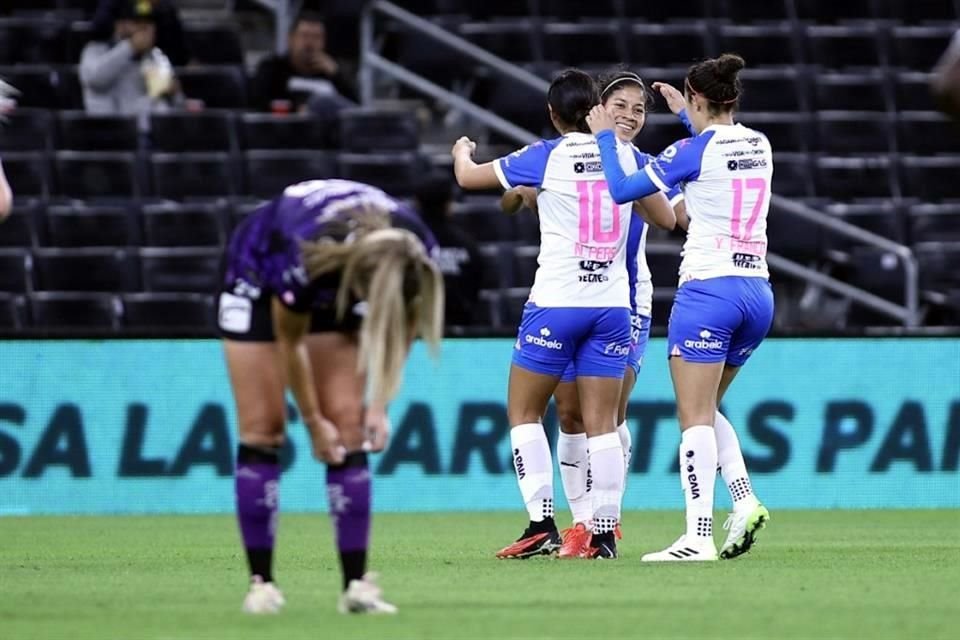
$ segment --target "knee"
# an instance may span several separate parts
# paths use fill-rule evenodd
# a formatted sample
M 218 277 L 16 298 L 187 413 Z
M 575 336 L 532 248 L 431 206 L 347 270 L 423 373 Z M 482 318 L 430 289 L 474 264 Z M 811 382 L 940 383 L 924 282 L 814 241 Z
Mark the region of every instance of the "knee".
M 240 423 L 240 441 L 251 447 L 267 449 L 281 449 L 285 442 L 285 427 L 282 420 L 255 420 Z
M 686 429 L 693 426 L 702 425 L 714 426 L 716 408 L 712 406 L 702 406 L 698 403 L 678 403 L 677 410 L 678 419 L 681 429 Z
M 578 407 L 574 407 L 564 404 L 558 404 L 557 409 L 559 423 L 561 431 L 568 434 L 575 434 L 584 433 L 584 428 L 583 419 Z
M 324 410 L 325 417 L 337 427 L 345 446 L 350 450 L 362 445 L 363 435 L 364 407 L 361 399 L 343 398 L 329 404 Z

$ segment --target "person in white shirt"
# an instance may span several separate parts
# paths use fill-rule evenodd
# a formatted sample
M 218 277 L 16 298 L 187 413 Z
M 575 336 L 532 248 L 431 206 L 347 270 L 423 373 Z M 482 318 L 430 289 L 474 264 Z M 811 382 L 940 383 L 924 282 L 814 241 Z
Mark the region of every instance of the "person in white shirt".
M 569 362 L 574 362 L 592 473 L 591 506 L 592 542 L 588 557 L 617 558 L 614 532 L 619 524 L 624 468 L 622 445 L 615 430 L 622 378 L 630 348 L 630 292 L 625 263 L 625 248 L 632 207 L 615 205 L 607 191 L 596 141 L 587 131 L 585 116 L 599 99 L 594 80 L 581 70 L 569 69 L 556 76 L 546 96 L 551 118 L 561 137 L 551 140 L 541 140 L 495 161 L 479 165 L 471 157 L 477 145 L 467 138 L 460 138 L 453 147 L 454 169 L 458 184 L 465 189 L 511 188 L 522 185 L 538 187 L 541 245 L 535 281 L 522 317 L 509 378 L 508 407 L 514 461 L 521 492 L 531 521 L 519 539 L 496 554 L 502 558 L 520 558 L 553 553 L 562 543 L 553 518 L 553 464 L 542 421 L 548 402 Z M 621 146 L 615 154 L 632 172 L 637 170 L 636 158 L 628 146 Z
M 684 96 L 689 124 L 695 135 L 670 146 L 640 172 L 628 176 L 619 166 L 612 117 L 599 105 L 588 116 L 589 127 L 596 134 L 611 195 L 619 203 L 682 185 L 689 226 L 680 269 L 680 279 L 668 329 L 668 350 L 682 436 L 679 453 L 681 482 L 686 500 L 686 533 L 664 551 L 644 555 L 643 561 L 706 561 L 718 559 L 712 536 L 715 473 L 718 465 L 731 493 L 734 509 L 720 557 L 733 559 L 749 550 L 770 514 L 754 495 L 735 431 L 716 409 L 739 370 L 767 334 L 773 321 L 774 301 L 768 278 L 766 225 L 773 165 L 771 145 L 763 134 L 733 122 L 733 113 L 741 92 L 738 72 L 745 66 L 742 58 L 731 53 L 693 65 L 686 74 Z M 669 100 L 676 90 L 661 84 L 658 88 Z

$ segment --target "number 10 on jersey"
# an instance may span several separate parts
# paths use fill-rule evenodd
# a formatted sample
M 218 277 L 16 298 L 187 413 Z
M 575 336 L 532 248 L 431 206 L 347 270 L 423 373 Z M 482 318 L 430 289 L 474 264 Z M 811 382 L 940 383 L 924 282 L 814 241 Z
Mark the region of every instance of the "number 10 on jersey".
M 607 182 L 603 179 L 594 181 L 577 181 L 576 185 L 579 199 L 579 242 L 586 245 L 615 243 L 619 240 L 621 233 L 620 213 L 619 208 L 609 194 Z M 609 204 L 610 221 L 603 220 L 605 203 Z

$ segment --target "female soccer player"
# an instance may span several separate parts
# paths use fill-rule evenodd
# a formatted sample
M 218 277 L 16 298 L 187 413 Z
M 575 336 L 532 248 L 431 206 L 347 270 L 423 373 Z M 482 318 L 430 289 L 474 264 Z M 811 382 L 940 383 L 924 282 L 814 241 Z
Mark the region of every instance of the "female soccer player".
M 285 386 L 291 390 L 311 438 L 315 456 L 328 464 L 326 483 L 342 569 L 344 591 L 337 606 L 342 613 L 395 613 L 396 607 L 385 601 L 374 579 L 365 573 L 370 523 L 371 480 L 366 452 L 382 450 L 388 437 L 384 405 L 398 390 L 409 344 L 418 333 L 436 350 L 442 333 L 443 277 L 428 255 L 435 241 L 416 215 L 375 187 L 343 180 L 320 180 L 291 185 L 281 196 L 251 213 L 235 230 L 224 255 L 225 273 L 219 303 L 219 326 L 237 409 L 240 441 L 236 468 L 237 513 L 252 580 L 242 608 L 249 613 L 276 613 L 285 601 L 273 582 L 272 561 L 278 514 L 279 453 L 285 438 Z M 364 396 L 370 397 L 371 409 L 364 412 Z
M 498 552 L 498 558 L 522 558 L 554 552 L 562 541 L 554 523 L 552 458 L 541 421 L 548 402 L 569 362 L 574 362 L 592 473 L 591 501 L 592 544 L 589 557 L 616 558 L 614 532 L 619 522 L 624 469 L 622 447 L 615 428 L 622 376 L 629 351 L 629 287 L 625 265 L 625 241 L 632 208 L 612 204 L 606 188 L 595 140 L 587 132 L 584 117 L 599 97 L 591 76 L 573 68 L 558 74 L 548 90 L 547 101 L 551 119 L 561 138 L 542 140 L 492 162 L 478 165 L 470 158 L 477 145 L 465 137 L 458 140 L 452 149 L 456 179 L 463 189 L 512 188 L 521 185 L 537 187 L 541 235 L 539 266 L 521 321 L 509 376 L 508 405 L 512 447 L 518 483 L 530 517 L 529 525 L 517 541 Z M 618 158 L 636 170 L 636 159 L 626 146 Z
M 729 534 L 720 555 L 730 559 L 748 551 L 770 515 L 753 494 L 735 432 L 726 420 L 718 420 L 718 404 L 739 370 L 769 331 L 773 317 L 773 295 L 768 281 L 766 225 L 773 165 L 770 145 L 765 135 L 732 122 L 741 89 L 738 74 L 745 64 L 741 57 L 727 54 L 691 66 L 686 77 L 684 94 L 688 118 L 696 135 L 671 145 L 641 172 L 627 177 L 617 163 L 613 118 L 598 104 L 587 119 L 598 140 L 611 195 L 619 203 L 682 184 L 690 222 L 680 270 L 680 282 L 668 329 L 669 358 L 682 436 L 679 455 L 682 485 L 686 501 L 686 533 L 664 551 L 644 555 L 643 561 L 716 560 L 717 554 L 712 535 L 714 481 L 718 464 L 735 500 Z M 660 92 L 670 95 L 670 88 L 660 84 Z
M 631 348 L 621 390 L 617 431 L 623 450 L 625 471 L 628 475 L 632 448 L 632 438 L 626 423 L 626 408 L 640 369 L 650 330 L 653 290 L 651 276 L 645 257 L 647 222 L 671 230 L 676 224 L 675 212 L 659 198 L 648 198 L 637 203 L 635 211 L 642 216 L 632 216 L 627 241 L 627 265 L 631 294 Z M 557 453 L 562 484 L 573 518 L 573 525 L 561 532 L 563 542 L 558 555 L 563 558 L 580 558 L 590 547 L 589 522 L 591 515 L 587 437 L 584 431 L 575 379 L 577 374 L 571 363 L 564 372 L 554 394 L 560 425 Z M 597 80 L 601 103 L 608 108 L 616 123 L 615 134 L 620 141 L 629 145 L 644 127 L 648 95 L 646 87 L 638 75 L 620 67 L 603 73 Z M 518 196 L 536 210 L 536 190 L 530 187 L 518 187 L 504 194 L 504 204 L 509 213 L 516 208 Z M 653 158 L 631 146 L 640 168 L 644 166 Z M 671 205 L 682 201 L 680 190 L 675 188 L 669 195 Z
M 13 202 L 13 194 L 11 188 L 3 170 L 2 163 L 0 163 L 0 222 L 2 222 L 8 217 L 12 210 Z

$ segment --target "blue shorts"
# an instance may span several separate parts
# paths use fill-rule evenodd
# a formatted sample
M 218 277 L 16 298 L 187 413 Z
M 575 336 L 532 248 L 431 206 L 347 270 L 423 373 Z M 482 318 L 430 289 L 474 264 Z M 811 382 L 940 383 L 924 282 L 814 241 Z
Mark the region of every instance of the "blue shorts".
M 668 357 L 679 356 L 685 361 L 707 363 L 722 362 L 735 367 L 742 366 L 768 333 L 772 324 L 774 312 L 774 300 L 771 284 L 764 278 L 729 276 L 686 282 L 678 289 L 671 312 L 668 328 Z
M 630 352 L 627 357 L 626 365 L 633 369 L 635 376 L 639 376 L 644 354 L 648 343 L 651 324 L 651 317 L 637 314 L 631 314 L 630 319 L 631 324 L 630 335 Z M 572 360 L 568 365 L 561 377 L 560 383 L 568 383 L 576 381 L 577 371 Z
M 536 373 L 560 377 L 571 363 L 578 376 L 588 376 L 622 378 L 630 351 L 630 313 L 628 308 L 542 308 L 528 302 L 524 308 L 512 359 L 513 364 Z

